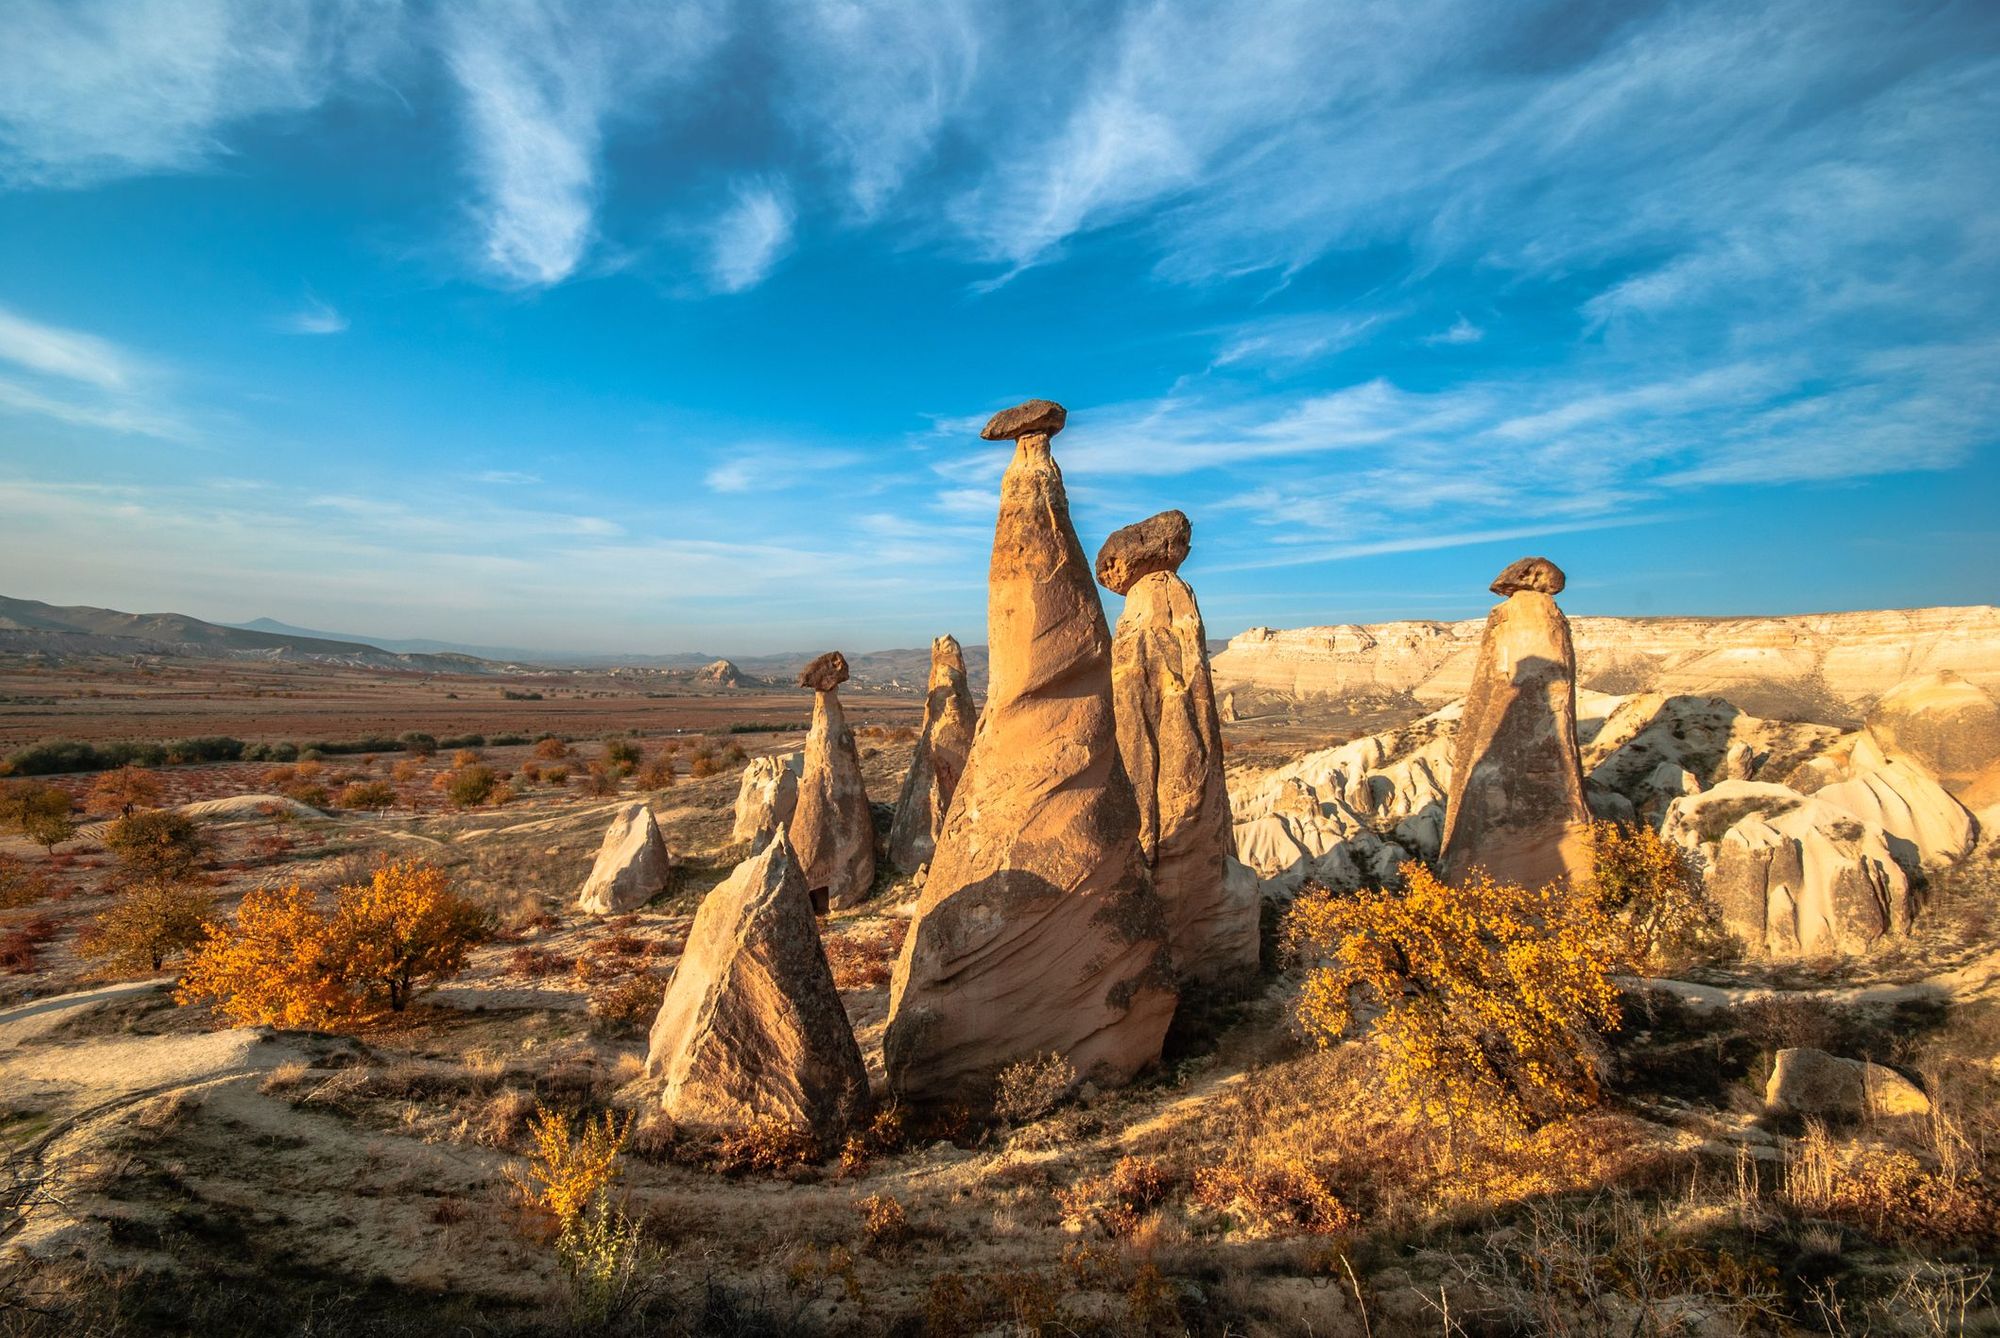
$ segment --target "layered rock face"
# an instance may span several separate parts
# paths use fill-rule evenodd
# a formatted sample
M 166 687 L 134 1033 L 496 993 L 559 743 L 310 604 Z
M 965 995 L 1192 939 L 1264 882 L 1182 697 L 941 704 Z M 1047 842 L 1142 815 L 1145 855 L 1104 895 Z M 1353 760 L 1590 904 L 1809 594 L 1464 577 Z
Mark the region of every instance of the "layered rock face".
M 889 836 L 888 856 L 892 866 L 911 873 L 929 862 L 970 750 L 978 713 L 970 692 L 963 652 L 955 637 L 947 635 L 934 639 L 923 727 L 896 809 Z
M 1607 691 L 1722 696 L 1752 714 L 1796 716 L 1798 705 L 1823 697 L 1850 716 L 1906 679 L 1950 669 L 1986 692 L 2000 691 L 2000 607 L 1974 606 L 1747 618 L 1578 618 L 1572 623 L 1581 685 Z M 1449 702 L 1468 691 L 1483 629 L 1481 622 L 1405 621 L 1278 630 L 1260 627 L 1239 634 L 1213 661 L 1218 691 L 1238 691 L 1247 715 L 1253 694 L 1298 699 L 1407 691 L 1425 703 Z
M 1567 622 L 1553 598 L 1565 585 L 1562 572 L 1544 559 L 1529 558 L 1508 567 L 1490 588 L 1505 599 L 1490 615 L 1457 733 L 1440 853 L 1443 876 L 1454 883 L 1480 868 L 1498 880 L 1537 889 L 1552 882 L 1578 886 L 1592 875 L 1589 821 L 1576 727 L 1575 657 Z
M 606 832 L 590 874 L 579 895 L 579 908 L 592 914 L 618 914 L 641 906 L 666 889 L 672 865 L 670 856 L 650 807 L 641 801 L 623 806 Z
M 793 823 L 798 799 L 798 781 L 803 768 L 802 753 L 791 753 L 752 758 L 745 768 L 733 812 L 732 843 L 750 843 L 753 854 L 762 850 L 776 828 Z
M 848 677 L 847 661 L 837 650 L 818 657 L 802 673 L 798 683 L 815 691 L 814 711 L 805 746 L 791 835 L 809 890 L 825 889 L 827 906 L 836 910 L 860 904 L 871 892 L 875 873 L 874 826 L 853 734 L 846 722 L 837 689 Z
M 1098 581 L 1126 600 L 1112 647 L 1112 681 L 1120 755 L 1135 789 L 1140 819 L 1139 840 L 1164 907 L 1175 969 L 1184 980 L 1216 983 L 1255 970 L 1259 946 L 1256 877 L 1232 870 L 1230 803 L 1224 778 L 1222 742 L 1202 619 L 1193 591 L 1177 573 L 1190 548 L 1191 526 L 1185 514 L 1171 510 L 1113 533 L 1096 557 Z
M 665 1081 L 661 1100 L 669 1116 L 688 1125 L 726 1128 L 773 1116 L 812 1133 L 824 1148 L 836 1147 L 842 1134 L 866 1114 L 869 1101 L 867 1073 L 823 949 L 802 870 L 782 828 L 763 851 L 742 863 L 703 900 L 649 1036 L 647 1074 Z
M 1061 406 L 1033 400 L 989 422 L 983 436 L 1018 441 L 1003 482 L 990 574 L 989 631 L 991 678 L 988 700 L 893 979 L 885 1055 L 890 1086 L 901 1098 L 917 1103 L 984 1099 L 1004 1065 L 1049 1052 L 1061 1054 L 1087 1079 L 1120 1082 L 1157 1058 L 1176 1001 L 1162 911 L 1140 853 L 1138 804 L 1119 757 L 1112 697 L 1109 630 L 1069 515 L 1061 475 L 1050 454 L 1049 438 L 1064 425 Z
M 1949 671 L 1900 684 L 1882 697 L 1867 718 L 1867 729 L 1888 757 L 1908 759 L 1927 771 L 1970 809 L 1979 810 L 2000 802 L 2000 705 L 1988 692 Z

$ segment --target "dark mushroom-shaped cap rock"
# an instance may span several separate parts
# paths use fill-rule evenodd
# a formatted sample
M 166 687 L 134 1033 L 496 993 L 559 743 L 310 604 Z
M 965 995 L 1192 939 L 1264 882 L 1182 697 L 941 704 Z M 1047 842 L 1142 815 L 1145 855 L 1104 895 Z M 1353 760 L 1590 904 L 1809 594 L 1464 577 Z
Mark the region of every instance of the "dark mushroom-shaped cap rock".
M 1566 579 L 1562 570 L 1549 560 L 1539 557 L 1526 557 L 1510 565 L 1497 576 L 1490 586 L 1492 593 L 1508 596 L 1521 591 L 1533 591 L 1553 596 L 1565 589 Z
M 1035 399 L 993 415 L 980 434 L 986 440 L 1013 440 L 1032 435 L 1053 436 L 1062 430 L 1066 421 L 1066 409 L 1050 400 Z
M 820 692 L 833 691 L 839 684 L 849 679 L 849 666 L 843 654 L 838 651 L 830 651 L 816 658 L 801 672 L 798 685 Z
M 1098 581 L 1113 592 L 1123 596 L 1143 576 L 1160 571 L 1175 572 L 1190 552 L 1191 523 L 1185 514 L 1177 510 L 1169 510 L 1114 531 L 1098 552 L 1095 568 Z

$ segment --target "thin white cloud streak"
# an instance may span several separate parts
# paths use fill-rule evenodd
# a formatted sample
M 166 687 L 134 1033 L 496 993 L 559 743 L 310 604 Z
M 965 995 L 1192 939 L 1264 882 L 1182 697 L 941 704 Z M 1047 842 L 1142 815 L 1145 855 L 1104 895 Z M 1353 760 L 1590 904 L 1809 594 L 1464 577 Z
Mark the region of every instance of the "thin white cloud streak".
M 0 377 L 0 411 L 10 411 L 53 420 L 70 426 L 102 430 L 122 435 L 139 435 L 187 443 L 195 439 L 195 432 L 188 424 L 168 414 L 116 403 L 86 404 L 48 394 L 9 378 Z
M 734 190 L 731 204 L 719 215 L 712 226 L 707 266 L 711 287 L 721 293 L 737 293 L 760 284 L 785 253 L 791 240 L 794 217 L 790 197 L 782 184 L 742 183 Z
M 1425 337 L 1423 342 L 1428 345 L 1466 345 L 1481 342 L 1486 332 L 1461 314 L 1451 327 Z
M 285 318 L 281 323 L 281 328 L 291 333 L 308 336 L 324 336 L 345 333 L 350 327 L 350 321 L 344 314 L 323 300 L 312 298 L 305 307 Z
M 73 427 L 190 442 L 195 435 L 189 425 L 153 402 L 160 371 L 109 340 L 91 333 L 45 324 L 0 307 L 0 362 L 10 363 L 26 376 L 0 376 L 0 410 L 46 419 Z
M 392 0 L 15 0 L 0 8 L 0 180 L 16 185 L 74 187 L 141 172 L 202 169 L 224 154 L 227 131 L 255 116 L 300 111 L 319 104 L 338 83 L 371 73 L 397 42 L 401 7 Z
M 819 475 L 851 469 L 863 463 L 865 458 L 856 452 L 835 448 L 779 447 L 750 444 L 732 446 L 703 473 L 703 482 L 711 491 L 719 494 L 776 493 L 792 489 Z
M 0 359 L 34 372 L 87 384 L 102 390 L 117 391 L 127 388 L 136 378 L 136 361 L 109 341 L 94 335 L 37 322 L 0 306 Z
M 694 73 L 722 35 L 718 7 L 692 1 L 665 8 L 626 0 L 604 3 L 558 0 L 462 0 L 447 7 L 442 23 L 446 59 L 460 90 L 473 176 L 479 198 L 474 213 L 482 238 L 480 258 L 485 270 L 505 283 L 543 287 L 564 281 L 581 265 L 597 233 L 596 215 L 604 190 L 603 144 L 608 121 L 648 114 L 659 90 Z
M 1232 572 L 1271 569 L 1475 545 L 1564 534 L 1665 523 L 1674 518 L 1667 516 L 1630 516 L 1591 521 L 1488 528 L 1465 531 L 1404 535 L 1400 537 L 1299 549 L 1260 559 L 1209 565 L 1209 572 Z

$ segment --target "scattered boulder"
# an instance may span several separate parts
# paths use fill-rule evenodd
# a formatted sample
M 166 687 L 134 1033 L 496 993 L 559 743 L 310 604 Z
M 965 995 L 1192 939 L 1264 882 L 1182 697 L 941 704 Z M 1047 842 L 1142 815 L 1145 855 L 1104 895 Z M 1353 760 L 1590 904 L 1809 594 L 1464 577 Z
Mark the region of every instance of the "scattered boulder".
M 836 689 L 849 677 L 845 657 L 835 650 L 817 658 L 800 674 L 799 685 L 815 691 L 814 711 L 806 741 L 791 835 L 808 887 L 832 909 L 850 908 L 866 900 L 874 886 L 875 850 L 873 822 L 856 745 Z
M 1931 774 L 1969 809 L 1976 811 L 2000 800 L 2000 706 L 1990 694 L 1949 671 L 1905 681 L 1884 694 L 1867 716 L 1866 729 L 1887 756 L 1908 760 Z
M 1575 655 L 1568 622 L 1551 596 L 1564 587 L 1563 573 L 1546 559 L 1525 558 L 1505 569 L 1490 588 L 1506 598 L 1489 616 L 1458 730 L 1440 857 L 1445 880 L 1457 883 L 1478 868 L 1499 880 L 1536 888 L 1552 883 L 1578 884 L 1592 876 L 1589 814 L 1576 729 Z
M 704 899 L 689 932 L 688 942 L 650 1032 L 647 1074 L 664 1080 L 662 1104 L 673 1120 L 698 1127 L 741 1127 L 759 1118 L 779 1118 L 816 1136 L 822 1148 L 832 1148 L 866 1113 L 870 1098 L 866 1070 L 821 942 L 799 861 L 782 827 L 761 853 L 743 862 Z
M 903 871 L 913 873 L 930 860 L 969 752 L 978 714 L 969 689 L 963 651 L 956 639 L 948 634 L 933 640 L 927 698 L 921 733 L 890 826 L 887 847 L 890 864 Z
M 1112 682 L 1120 756 L 1136 791 L 1140 819 L 1139 838 L 1166 914 L 1174 966 L 1183 980 L 1217 983 L 1255 972 L 1259 949 L 1259 903 L 1254 878 L 1230 877 L 1231 813 L 1223 766 L 1223 747 L 1202 617 L 1194 593 L 1176 571 L 1189 552 L 1191 526 L 1185 514 L 1172 510 L 1114 532 L 1097 555 L 1097 579 L 1127 599 L 1112 647 Z
M 621 808 L 606 832 L 590 874 L 579 896 L 579 906 L 584 912 L 602 915 L 623 913 L 642 905 L 666 890 L 673 862 L 649 805 L 635 801 Z
M 1893 1069 L 1870 1062 L 1834 1056 L 1818 1049 L 1799 1047 L 1779 1050 L 1766 1090 L 1766 1107 L 1771 1113 L 1843 1118 L 1922 1116 L 1929 1114 L 1932 1103 L 1921 1088 Z
M 1122 1082 L 1157 1059 L 1176 1001 L 1164 916 L 1139 848 L 1139 807 L 1119 755 L 1112 696 L 1110 633 L 1068 511 L 1061 475 L 1049 451 L 1049 437 L 1064 421 L 1059 405 L 1035 401 L 995 417 L 983 435 L 1018 440 L 1002 485 L 990 573 L 988 700 L 895 971 L 884 1049 L 889 1085 L 899 1098 L 917 1104 L 984 1099 L 1003 1066 L 1051 1052 L 1064 1056 L 1083 1080 Z
M 762 850 L 778 827 L 790 825 L 794 819 L 798 797 L 798 782 L 803 769 L 802 753 L 790 752 L 785 754 L 754 757 L 746 764 L 735 805 L 731 840 L 735 843 L 749 843 L 753 854 Z

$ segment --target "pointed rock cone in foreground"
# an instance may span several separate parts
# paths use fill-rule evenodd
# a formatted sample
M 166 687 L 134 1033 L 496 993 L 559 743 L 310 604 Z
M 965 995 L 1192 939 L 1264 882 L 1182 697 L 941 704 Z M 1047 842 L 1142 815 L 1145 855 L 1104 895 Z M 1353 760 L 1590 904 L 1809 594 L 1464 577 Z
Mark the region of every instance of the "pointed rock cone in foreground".
M 1477 867 L 1499 881 L 1537 889 L 1554 882 L 1578 887 L 1593 876 L 1589 821 L 1576 732 L 1575 657 L 1569 624 L 1552 597 L 1566 585 L 1562 571 L 1544 558 L 1525 558 L 1505 569 L 1490 588 L 1505 599 L 1489 615 L 1457 733 L 1440 859 L 1444 880 L 1457 883 Z
M 962 649 L 955 638 L 946 634 L 933 640 L 928 692 L 922 730 L 898 803 L 889 836 L 888 854 L 891 865 L 911 874 L 930 861 L 970 749 L 978 714 L 970 692 Z
M 1049 438 L 1063 426 L 1064 410 L 1048 401 L 1033 401 L 997 416 L 981 435 L 1018 442 L 1003 482 L 990 574 L 988 699 L 894 975 L 884 1054 L 890 1086 L 914 1104 L 985 1100 L 1003 1066 L 1051 1052 L 1065 1056 L 1080 1076 L 1102 1082 L 1122 1081 L 1157 1059 L 1176 1000 L 1162 911 L 1138 847 L 1138 806 L 1118 754 L 1111 691 L 1109 631 L 1069 515 L 1061 475 L 1050 455 Z
M 836 688 L 850 676 L 847 662 L 839 651 L 818 656 L 802 673 L 798 683 L 815 691 L 814 711 L 806 742 L 791 835 L 808 888 L 816 892 L 825 889 L 827 907 L 838 910 L 860 904 L 870 895 L 875 875 L 874 823 L 852 730 L 848 727 Z
M 1256 971 L 1259 953 L 1258 879 L 1231 871 L 1233 826 L 1223 767 L 1223 748 L 1204 627 L 1194 592 L 1176 572 L 1190 550 L 1191 526 L 1183 512 L 1169 511 L 1115 532 L 1100 550 L 1096 565 L 1098 580 L 1126 600 L 1113 643 L 1112 678 L 1120 754 L 1138 797 L 1141 843 L 1168 921 L 1173 963 L 1182 980 L 1216 983 L 1242 980 Z
M 865 1116 L 869 1098 L 867 1072 L 823 949 L 801 868 L 782 827 L 761 853 L 743 862 L 704 899 L 691 927 L 688 942 L 650 1033 L 647 1074 L 664 1080 L 663 1107 L 675 1121 L 705 1127 L 741 1127 L 760 1117 L 776 1117 L 814 1134 L 823 1149 L 837 1148 L 841 1135 Z
M 672 863 L 650 806 L 638 801 L 621 808 L 603 838 L 594 866 L 579 896 L 579 908 L 591 914 L 616 914 L 635 909 L 666 890 Z

